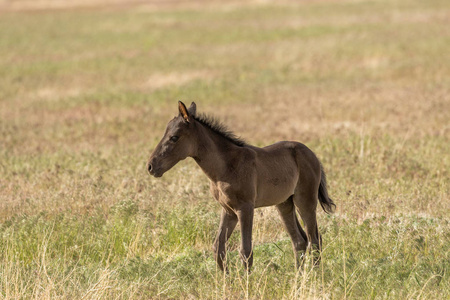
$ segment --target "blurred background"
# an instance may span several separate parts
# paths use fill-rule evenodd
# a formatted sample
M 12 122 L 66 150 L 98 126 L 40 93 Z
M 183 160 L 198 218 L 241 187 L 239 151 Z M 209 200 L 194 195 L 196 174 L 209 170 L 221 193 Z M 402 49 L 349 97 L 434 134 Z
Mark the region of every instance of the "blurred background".
M 449 294 L 448 273 L 449 250 L 450 88 L 450 3 L 445 0 L 384 0 L 238 1 L 12 0 L 0 0 L 0 225 L 3 242 L 1 274 L 17 279 L 0 281 L 0 291 L 4 297 L 72 298 L 147 297 L 240 298 L 250 295 L 237 285 L 201 276 L 215 271 L 210 249 L 221 211 L 208 192 L 208 180 L 191 159 L 182 162 L 160 179 L 149 178 L 144 167 L 149 155 L 163 134 L 167 122 L 177 114 L 177 101 L 196 102 L 199 112 L 213 115 L 250 143 L 261 147 L 280 140 L 295 140 L 306 144 L 320 157 L 328 176 L 329 191 L 338 208 L 334 217 L 319 213 L 319 223 L 325 243 L 331 244 L 322 269 L 324 276 L 311 277 L 311 285 L 292 285 L 292 275 L 281 284 L 270 280 L 264 293 L 254 285 L 250 298 L 295 298 L 294 290 L 312 298 L 379 295 L 381 287 L 397 292 L 393 297 L 436 297 Z M 255 244 L 260 246 L 255 271 L 260 278 L 272 278 L 292 264 L 290 243 L 273 209 L 262 209 L 255 221 Z M 356 258 L 346 257 L 345 247 L 354 247 Z M 339 260 L 356 274 L 352 282 Z M 237 249 L 239 236 L 234 235 L 231 248 Z M 190 267 L 202 264 L 199 275 Z M 44 245 L 52 245 L 48 260 Z M 30 281 L 43 288 L 34 288 L 24 283 Z M 369 269 L 382 268 L 378 276 Z M 385 258 L 399 250 L 399 257 Z M 91 290 L 97 283 L 105 289 Z M 170 271 L 153 274 L 169 266 Z M 43 266 L 52 271 L 42 274 Z

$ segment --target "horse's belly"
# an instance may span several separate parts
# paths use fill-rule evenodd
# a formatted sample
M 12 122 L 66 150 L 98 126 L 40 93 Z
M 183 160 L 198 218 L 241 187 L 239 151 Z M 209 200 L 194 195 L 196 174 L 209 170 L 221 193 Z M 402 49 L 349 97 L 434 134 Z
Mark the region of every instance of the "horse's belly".
M 279 176 L 281 177 L 274 176 L 268 180 L 260 183 L 258 187 L 258 193 L 256 201 L 256 207 L 269 206 L 278 204 L 283 202 L 287 200 L 293 194 L 297 184 L 298 176 L 291 176 L 287 177 Z

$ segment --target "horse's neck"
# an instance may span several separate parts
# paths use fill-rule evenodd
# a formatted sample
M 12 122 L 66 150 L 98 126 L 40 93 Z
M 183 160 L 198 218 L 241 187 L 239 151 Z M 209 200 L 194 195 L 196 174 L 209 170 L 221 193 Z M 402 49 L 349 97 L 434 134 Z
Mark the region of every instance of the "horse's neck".
M 231 163 L 235 152 L 238 147 L 228 140 L 213 132 L 209 129 L 202 126 L 199 128 L 198 141 L 198 146 L 197 155 L 193 157 L 204 172 L 208 177 L 208 178 L 214 182 L 220 181 L 225 175 L 226 177 L 227 168 Z

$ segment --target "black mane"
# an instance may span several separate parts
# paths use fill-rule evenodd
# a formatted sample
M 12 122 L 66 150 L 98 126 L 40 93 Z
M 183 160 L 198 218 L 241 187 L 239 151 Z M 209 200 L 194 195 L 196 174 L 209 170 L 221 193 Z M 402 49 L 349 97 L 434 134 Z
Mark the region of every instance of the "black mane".
M 194 119 L 213 131 L 218 134 L 227 139 L 236 145 L 242 147 L 248 145 L 244 140 L 237 136 L 232 132 L 228 130 L 226 126 L 215 118 L 204 114 L 199 114 L 201 115 L 194 116 Z

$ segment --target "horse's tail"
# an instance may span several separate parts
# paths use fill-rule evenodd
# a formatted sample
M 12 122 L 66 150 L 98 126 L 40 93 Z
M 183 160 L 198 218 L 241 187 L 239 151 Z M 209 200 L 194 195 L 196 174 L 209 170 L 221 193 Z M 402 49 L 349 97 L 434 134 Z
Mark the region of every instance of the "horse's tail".
M 323 166 L 321 164 L 321 179 L 319 187 L 318 194 L 319 201 L 322 207 L 325 212 L 330 214 L 335 212 L 336 206 L 332 199 L 328 196 L 327 186 L 326 177 L 325 173 L 323 169 Z

